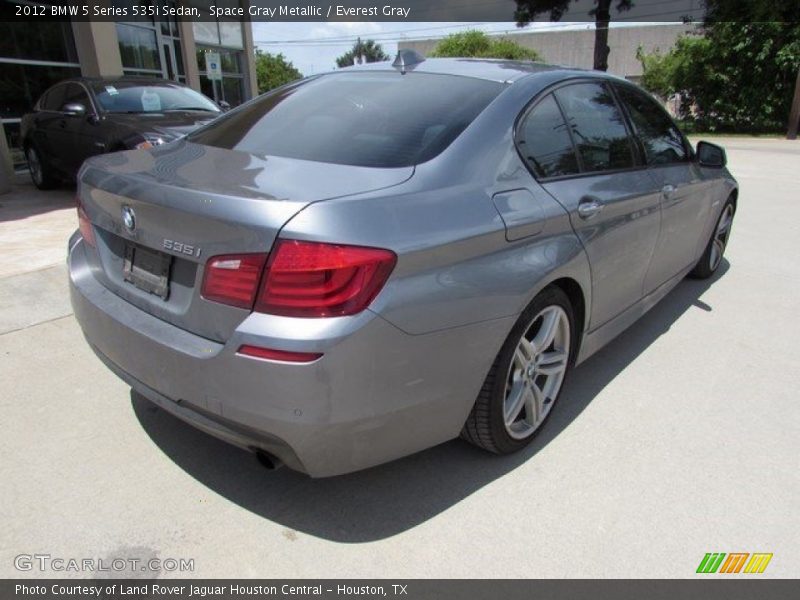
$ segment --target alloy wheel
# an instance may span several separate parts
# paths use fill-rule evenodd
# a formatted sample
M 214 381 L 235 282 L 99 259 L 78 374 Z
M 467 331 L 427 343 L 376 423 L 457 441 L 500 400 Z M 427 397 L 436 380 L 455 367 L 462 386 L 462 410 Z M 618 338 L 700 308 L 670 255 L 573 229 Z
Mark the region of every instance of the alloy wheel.
M 710 258 L 710 265 L 711 272 L 715 270 L 721 262 L 727 242 L 733 219 L 733 208 L 732 204 L 728 204 L 723 211 L 717 226 L 712 243 Z
M 565 310 L 556 304 L 545 308 L 536 315 L 517 344 L 507 375 L 503 412 L 506 430 L 513 439 L 524 439 L 533 434 L 546 418 L 562 385 L 569 361 L 570 341 L 570 323 Z
M 32 179 L 37 186 L 41 186 L 43 181 L 43 174 L 41 162 L 35 149 L 29 148 L 27 152 L 27 157 L 29 169 Z

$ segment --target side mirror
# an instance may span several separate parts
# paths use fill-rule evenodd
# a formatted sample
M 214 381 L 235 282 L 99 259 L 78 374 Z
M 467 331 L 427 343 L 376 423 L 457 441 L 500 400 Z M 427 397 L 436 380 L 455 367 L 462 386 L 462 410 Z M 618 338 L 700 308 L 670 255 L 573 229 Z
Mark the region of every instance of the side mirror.
M 218 102 L 218 105 L 223 112 L 227 112 L 231 107 L 229 103 L 226 101 L 222 100 Z
M 80 117 L 86 115 L 86 108 L 83 104 L 79 103 L 66 103 L 62 108 L 62 113 L 68 116 Z
M 721 168 L 725 166 L 727 162 L 725 150 L 722 147 L 712 143 L 702 141 L 698 142 L 696 151 L 698 163 L 703 167 Z

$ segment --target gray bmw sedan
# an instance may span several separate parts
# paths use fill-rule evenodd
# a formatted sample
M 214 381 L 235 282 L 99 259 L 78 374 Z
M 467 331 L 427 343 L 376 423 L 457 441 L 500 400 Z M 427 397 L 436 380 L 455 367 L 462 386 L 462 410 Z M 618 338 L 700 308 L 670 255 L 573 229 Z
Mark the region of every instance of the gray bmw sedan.
M 694 150 L 659 103 L 631 83 L 602 73 L 499 60 L 422 59 L 407 53 L 394 62 L 350 68 L 290 84 L 247 103 L 173 144 L 91 158 L 80 170 L 78 192 L 79 229 L 68 243 L 72 304 L 87 341 L 102 361 L 143 397 L 207 433 L 255 452 L 268 467 L 283 464 L 316 477 L 340 474 L 382 463 L 460 436 L 499 455 L 523 448 L 545 424 L 573 367 L 597 351 L 660 300 L 685 276 L 709 277 L 718 269 L 729 237 L 739 192 L 721 148 L 701 141 Z

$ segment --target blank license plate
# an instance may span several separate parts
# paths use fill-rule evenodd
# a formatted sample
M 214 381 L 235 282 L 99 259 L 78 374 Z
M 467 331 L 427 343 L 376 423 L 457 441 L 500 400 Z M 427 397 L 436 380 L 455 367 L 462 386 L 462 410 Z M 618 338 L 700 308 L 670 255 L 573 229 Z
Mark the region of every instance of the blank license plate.
M 166 300 L 169 293 L 169 274 L 172 257 L 163 253 L 155 251 L 133 244 L 125 244 L 124 280 L 145 291 L 158 296 Z

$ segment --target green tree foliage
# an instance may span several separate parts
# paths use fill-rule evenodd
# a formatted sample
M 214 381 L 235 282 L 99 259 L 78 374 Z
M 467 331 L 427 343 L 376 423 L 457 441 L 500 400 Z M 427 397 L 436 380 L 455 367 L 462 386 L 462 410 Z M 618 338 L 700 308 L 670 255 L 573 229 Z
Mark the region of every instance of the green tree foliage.
M 302 78 L 302 73 L 294 67 L 292 63 L 286 59 L 282 53 L 273 54 L 256 49 L 255 63 L 258 88 L 260 94 L 283 85 Z
M 714 21 L 706 22 L 702 35 L 691 35 L 680 38 L 673 49 L 665 54 L 639 55 L 644 71 L 642 83 L 647 89 L 665 98 L 679 93 L 682 116 L 693 121 L 698 129 L 710 131 L 780 131 L 785 127 L 800 62 L 800 28 L 797 23 L 776 21 L 758 22 Z
M 436 57 L 464 57 L 493 58 L 523 60 L 541 60 L 540 55 L 533 49 L 522 46 L 508 38 L 491 37 L 480 31 L 473 30 L 449 35 L 441 40 L 429 56 Z
M 595 39 L 593 68 L 597 70 L 606 71 L 608 67 L 608 58 L 610 50 L 608 43 L 608 30 L 611 19 L 611 12 L 612 6 L 619 12 L 628 11 L 633 5 L 632 0 L 594 0 L 595 7 L 588 13 L 595 17 Z M 517 25 L 521 27 L 526 25 L 540 15 L 547 14 L 551 21 L 559 21 L 567 10 L 572 0 L 516 0 L 517 7 L 515 14 Z
M 373 40 L 367 40 L 363 43 L 359 37 L 352 49 L 347 52 L 336 59 L 336 63 L 339 68 L 342 68 L 356 64 L 359 57 L 363 57 L 366 63 L 381 62 L 389 60 L 389 55 L 384 52 L 382 46 Z

